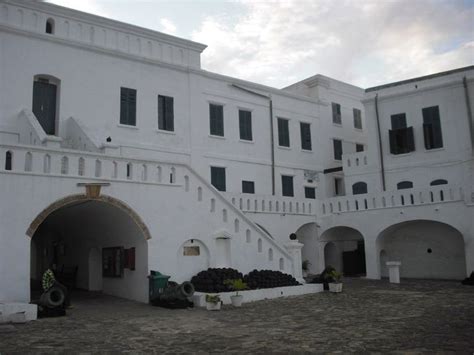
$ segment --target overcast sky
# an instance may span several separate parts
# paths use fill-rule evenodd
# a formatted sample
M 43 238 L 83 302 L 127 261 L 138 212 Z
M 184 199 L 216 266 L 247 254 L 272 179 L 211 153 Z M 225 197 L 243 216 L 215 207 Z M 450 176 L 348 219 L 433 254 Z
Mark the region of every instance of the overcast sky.
M 54 3 L 197 41 L 209 45 L 202 55 L 202 67 L 207 70 L 276 87 L 283 87 L 316 74 L 322 74 L 366 88 L 372 86 L 474 64 L 474 0 L 283 0 L 279 1 L 265 0 L 256 1 L 248 0 L 223 1 L 213 0 L 47 0 Z

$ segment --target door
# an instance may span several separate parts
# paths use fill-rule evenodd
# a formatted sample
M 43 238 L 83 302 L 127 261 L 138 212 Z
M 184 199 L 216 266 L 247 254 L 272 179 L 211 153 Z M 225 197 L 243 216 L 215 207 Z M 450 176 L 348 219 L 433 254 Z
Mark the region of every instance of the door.
M 35 81 L 33 91 L 33 112 L 47 135 L 55 135 L 56 131 L 56 97 L 57 89 L 56 85 L 51 84 L 47 82 L 39 81 Z

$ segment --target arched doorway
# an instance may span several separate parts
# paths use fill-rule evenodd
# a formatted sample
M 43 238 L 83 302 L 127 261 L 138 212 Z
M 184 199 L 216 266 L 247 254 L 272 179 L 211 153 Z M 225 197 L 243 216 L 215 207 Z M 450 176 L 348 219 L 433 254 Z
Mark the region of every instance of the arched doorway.
M 364 276 L 366 273 L 365 248 L 364 239 L 360 232 L 353 228 L 342 226 L 334 227 L 323 232 L 320 238 L 320 242 L 326 242 L 324 248 L 325 262 L 325 266 L 334 266 L 338 271 L 342 271 L 345 276 Z
M 383 263 L 387 261 L 401 261 L 400 274 L 401 278 L 454 279 L 463 279 L 466 275 L 466 265 L 463 235 L 452 226 L 441 222 L 428 220 L 416 220 L 399 223 L 384 230 L 378 237 L 377 244 L 380 255 L 381 276 L 383 276 Z
M 96 291 L 115 296 L 144 302 L 148 302 L 148 246 L 149 232 L 133 211 L 121 201 L 106 196 L 90 199 L 83 195 L 76 195 L 56 202 L 41 213 L 30 226 L 28 233 L 31 237 L 31 274 L 32 298 L 39 288 L 42 275 L 47 268 L 53 268 L 57 276 L 79 289 Z

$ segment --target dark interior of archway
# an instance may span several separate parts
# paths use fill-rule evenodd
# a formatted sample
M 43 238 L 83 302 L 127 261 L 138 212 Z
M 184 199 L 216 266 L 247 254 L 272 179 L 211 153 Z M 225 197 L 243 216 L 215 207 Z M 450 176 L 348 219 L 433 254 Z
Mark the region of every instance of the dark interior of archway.
M 38 298 L 42 291 L 41 280 L 44 271 L 49 268 L 66 280 L 72 288 L 91 289 L 91 274 L 90 253 L 91 249 L 97 250 L 96 275 L 98 280 L 102 280 L 103 266 L 102 252 L 104 248 L 118 247 L 128 250 L 136 247 L 142 255 L 146 247 L 145 237 L 131 217 L 124 211 L 110 204 L 99 201 L 83 201 L 60 208 L 50 214 L 37 229 L 31 240 L 31 300 Z M 125 275 L 128 281 L 135 276 L 134 271 Z
M 364 245 L 364 241 L 357 241 L 357 249 L 350 251 L 345 251 L 342 253 L 343 261 L 343 272 L 345 276 L 362 276 L 366 274 L 365 249 Z

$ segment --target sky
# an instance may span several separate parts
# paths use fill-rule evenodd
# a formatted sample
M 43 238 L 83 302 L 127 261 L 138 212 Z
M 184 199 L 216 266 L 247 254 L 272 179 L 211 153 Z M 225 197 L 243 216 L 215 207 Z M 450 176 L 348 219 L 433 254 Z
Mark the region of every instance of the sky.
M 321 74 L 365 88 L 474 64 L 474 0 L 235 0 L 229 1 L 217 0 L 47 0 L 53 3 L 140 26 L 209 45 L 202 54 L 202 67 L 206 70 L 275 87 L 281 88 L 316 74 Z

